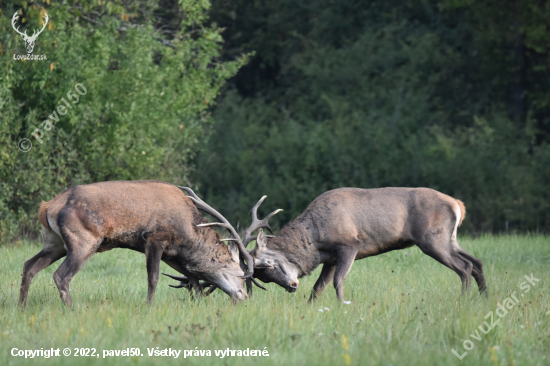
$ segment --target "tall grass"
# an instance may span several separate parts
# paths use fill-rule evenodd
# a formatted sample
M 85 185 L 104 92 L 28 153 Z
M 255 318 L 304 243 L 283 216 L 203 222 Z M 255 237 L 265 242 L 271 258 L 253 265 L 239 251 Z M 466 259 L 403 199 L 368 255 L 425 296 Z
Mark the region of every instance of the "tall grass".
M 550 365 L 550 316 L 549 289 L 550 238 L 539 236 L 485 236 L 474 240 L 462 238 L 460 242 L 465 249 L 482 260 L 489 289 L 489 299 L 479 296 L 475 282 L 470 295 L 460 296 L 460 280 L 456 274 L 422 253 L 416 247 L 356 261 L 345 282 L 345 297 L 352 305 L 339 305 L 331 285 L 314 305 L 307 305 L 306 299 L 319 273 L 318 268 L 312 276 L 302 279 L 298 293 L 290 294 L 273 284 L 268 285 L 268 293 L 258 289 L 251 300 L 234 306 L 228 296 L 218 291 L 200 302 L 190 300 L 187 291 L 169 288 L 166 284 L 174 282 L 164 276 L 160 279 L 153 307 L 146 304 L 147 280 L 144 255 L 120 249 L 93 256 L 70 284 L 75 309 L 69 310 L 63 307 L 51 275 L 62 261 L 40 272 L 31 285 L 27 307 L 23 312 L 17 308 L 20 277 L 23 263 L 41 249 L 37 242 L 1 247 L 0 270 L 0 365 L 60 364 L 65 365 L 110 364 L 215 365 L 337 365 Z M 47 359 L 14 357 L 9 354 L 14 347 L 20 349 L 95 348 L 100 358 L 64 356 Z M 515 290 L 520 302 L 487 334 L 480 333 L 479 342 L 470 336 L 485 321 L 484 317 Z M 148 357 L 147 348 L 199 349 L 212 351 L 212 357 L 171 357 Z M 269 357 L 215 357 L 214 349 L 265 349 L 269 350 Z M 102 358 L 102 350 L 124 349 L 138 346 L 143 356 Z M 540 281 L 521 297 L 519 286 L 531 272 Z M 464 353 L 463 342 L 467 339 L 473 340 L 474 347 L 461 361 L 451 352 Z M 162 272 L 175 273 L 163 264 Z

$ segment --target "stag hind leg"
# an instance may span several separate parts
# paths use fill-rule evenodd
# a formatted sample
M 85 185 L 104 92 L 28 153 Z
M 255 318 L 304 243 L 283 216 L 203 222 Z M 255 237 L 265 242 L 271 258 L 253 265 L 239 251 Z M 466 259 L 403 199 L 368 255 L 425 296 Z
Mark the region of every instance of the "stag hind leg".
M 479 289 L 480 294 L 484 294 L 488 298 L 488 294 L 485 277 L 484 278 L 483 266 L 482 261 L 467 252 L 459 246 L 456 241 L 456 248 L 459 255 L 472 263 L 473 267 L 472 271 L 472 275 L 476 281 Z
M 336 268 L 336 264 L 333 262 L 329 263 L 326 263 L 323 265 L 321 273 L 312 290 L 308 303 L 310 303 L 318 298 L 318 297 L 324 290 L 327 285 L 333 280 Z
M 67 255 L 65 259 L 54 274 L 53 277 L 59 291 L 61 299 L 66 306 L 71 307 L 73 303 L 69 291 L 69 286 L 72 279 L 83 266 L 86 262 L 97 250 L 101 243 L 101 239 L 96 237 L 92 233 L 82 228 L 77 232 L 73 232 L 66 230 L 62 233 L 64 241 L 67 247 Z
M 29 288 L 32 281 L 36 274 L 42 270 L 66 255 L 67 252 L 64 246 L 62 239 L 54 232 L 50 232 L 43 228 L 42 229 L 45 244 L 43 249 L 36 255 L 32 258 L 25 262 L 23 269 L 20 291 L 19 306 L 23 307 L 25 306 Z
M 451 240 L 447 240 L 445 244 L 443 244 L 434 240 L 428 239 L 428 240 L 417 242 L 417 245 L 423 252 L 449 268 L 456 272 L 460 278 L 462 283 L 462 292 L 469 292 L 470 286 L 470 279 L 474 267 L 471 261 L 459 254 L 459 253 Z

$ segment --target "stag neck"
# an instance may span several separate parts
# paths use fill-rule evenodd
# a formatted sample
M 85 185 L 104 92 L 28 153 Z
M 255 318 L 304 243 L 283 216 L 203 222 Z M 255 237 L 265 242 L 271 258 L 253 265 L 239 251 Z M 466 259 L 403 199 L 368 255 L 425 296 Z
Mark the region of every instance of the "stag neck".
M 321 263 L 322 254 L 310 230 L 302 224 L 295 221 L 289 223 L 283 227 L 276 237 L 268 238 L 267 245 L 268 250 L 275 251 L 286 257 L 289 262 L 293 264 L 299 269 L 300 273 L 299 278 L 308 275 Z
M 253 259 L 249 252 L 246 249 L 237 232 L 225 217 L 197 196 L 191 188 L 178 186 L 179 189 L 188 193 L 188 198 L 192 200 L 195 205 L 198 209 L 211 215 L 217 219 L 220 223 L 210 223 L 200 224 L 196 227 L 207 226 L 220 226 L 226 228 L 230 233 L 232 241 L 234 241 L 241 257 L 245 259 L 247 263 L 247 272 L 242 278 L 249 278 L 253 276 L 254 267 L 253 266 Z
M 214 230 L 196 228 L 198 229 L 186 245 L 178 245 L 178 253 L 172 258 L 179 262 L 181 266 L 202 280 L 206 280 L 207 278 L 204 273 L 224 271 L 223 272 L 233 276 L 241 276 L 245 274 L 239 264 L 234 262 L 227 246 L 220 241 L 220 235 Z

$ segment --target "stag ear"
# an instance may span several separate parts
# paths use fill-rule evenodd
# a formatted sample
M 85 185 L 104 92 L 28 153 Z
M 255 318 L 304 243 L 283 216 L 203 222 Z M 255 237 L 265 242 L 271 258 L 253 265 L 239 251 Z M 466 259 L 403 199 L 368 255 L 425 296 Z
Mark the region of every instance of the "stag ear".
M 261 258 L 260 254 L 267 249 L 267 236 L 264 234 L 262 229 L 260 229 L 256 238 L 256 245 L 253 250 L 252 255 L 254 258 L 254 268 L 273 268 L 274 264 L 273 259 Z
M 240 259 L 239 258 L 239 250 L 237 246 L 238 245 L 231 241 L 229 241 L 227 246 L 228 246 L 229 253 L 233 261 L 239 263 Z
M 254 253 L 257 254 L 261 252 L 266 250 L 267 244 L 267 238 L 265 234 L 263 233 L 263 229 L 260 229 L 256 238 L 256 244 L 253 250 Z

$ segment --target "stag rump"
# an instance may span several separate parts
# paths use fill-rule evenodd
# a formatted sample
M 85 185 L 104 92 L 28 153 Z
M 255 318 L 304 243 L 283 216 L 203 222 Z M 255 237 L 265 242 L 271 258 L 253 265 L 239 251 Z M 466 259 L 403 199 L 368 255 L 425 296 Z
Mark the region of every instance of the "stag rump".
M 61 258 L 67 256 L 53 276 L 63 302 L 67 305 L 73 305 L 68 286 L 71 280 L 93 254 L 116 248 L 125 248 L 145 253 L 148 276 L 148 302 L 152 303 L 157 283 L 161 260 L 186 277 L 190 286 L 194 288 L 199 297 L 202 292 L 202 280 L 219 287 L 235 301 L 242 300 L 247 296 L 243 288 L 245 279 L 253 275 L 253 260 L 233 228 L 224 217 L 193 194 L 190 188 L 181 188 L 193 195 L 189 198 L 177 187 L 167 183 L 155 181 L 111 181 L 71 187 L 50 201 L 42 203 L 39 214 L 44 240 L 44 249 L 24 264 L 19 304 L 24 307 L 31 281 L 37 273 Z M 229 245 L 219 245 L 222 237 L 205 220 L 192 202 L 208 211 L 231 232 Z M 239 257 L 247 261 L 248 267 L 243 264 Z

